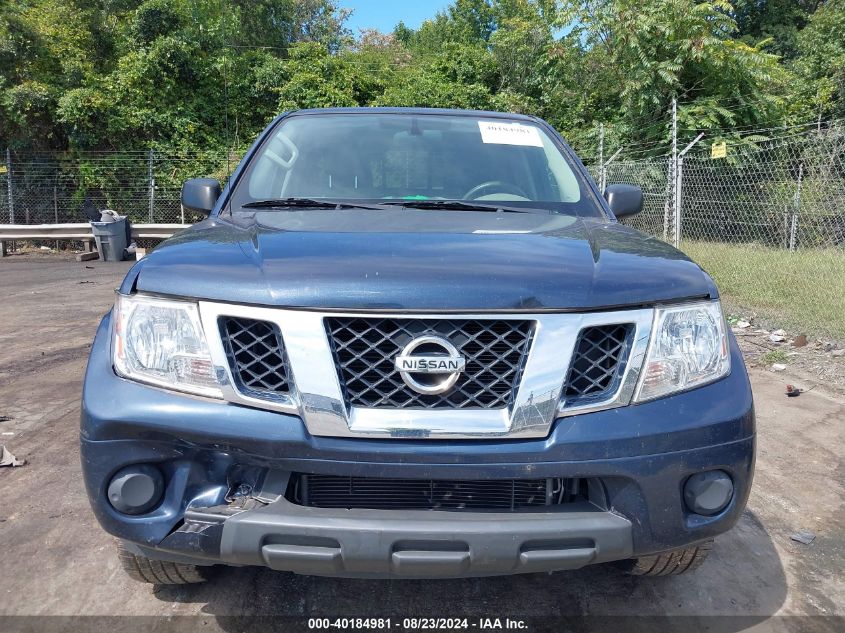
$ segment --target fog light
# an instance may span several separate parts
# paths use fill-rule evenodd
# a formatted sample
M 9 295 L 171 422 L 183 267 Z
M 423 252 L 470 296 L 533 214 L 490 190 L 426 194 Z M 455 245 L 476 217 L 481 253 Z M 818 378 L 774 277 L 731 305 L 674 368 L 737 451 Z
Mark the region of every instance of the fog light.
M 695 474 L 689 477 L 684 486 L 684 497 L 687 507 L 693 512 L 707 516 L 714 515 L 721 511 L 730 503 L 733 493 L 733 486 L 731 478 L 725 471 L 715 470 Z
M 122 513 L 135 515 L 144 513 L 156 506 L 161 498 L 164 487 L 164 481 L 161 473 L 155 466 L 144 464 L 126 466 L 116 473 L 109 484 L 107 493 L 109 501 L 114 508 Z

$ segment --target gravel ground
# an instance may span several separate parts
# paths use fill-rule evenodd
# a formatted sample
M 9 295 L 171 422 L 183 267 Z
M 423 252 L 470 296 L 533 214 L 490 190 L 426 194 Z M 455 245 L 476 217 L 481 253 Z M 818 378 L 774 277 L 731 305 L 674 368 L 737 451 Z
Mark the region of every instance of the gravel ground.
M 782 372 L 752 367 L 759 436 L 757 471 L 749 505 L 737 528 L 717 540 L 712 558 L 692 576 L 646 580 L 623 576 L 607 565 L 557 574 L 445 581 L 384 581 L 323 579 L 249 568 L 221 569 L 207 585 L 176 588 L 144 586 L 129 580 L 118 567 L 112 539 L 99 528 L 88 506 L 81 478 L 77 446 L 79 398 L 87 354 L 97 323 L 113 300 L 113 291 L 130 264 L 80 263 L 44 256 L 10 256 L 0 262 L 0 442 L 29 463 L 21 468 L 0 470 L 0 615 L 101 615 L 200 616 L 186 621 L 190 630 L 244 630 L 225 616 L 406 615 L 539 616 L 605 615 L 746 616 L 720 619 L 716 630 L 843 630 L 845 613 L 845 514 L 843 510 L 845 471 L 845 396 L 826 380 L 796 370 L 793 362 Z M 8 628 L 44 630 L 46 621 L 6 620 Z M 816 539 L 807 546 L 791 540 L 789 536 L 802 529 L 811 530 Z M 788 381 L 810 390 L 796 398 L 786 398 L 783 391 Z M 142 627 L 149 630 L 179 621 L 152 619 Z M 122 619 L 100 627 L 110 631 L 121 629 Z M 690 630 L 689 621 L 676 620 L 678 629 Z M 715 628 L 712 619 L 692 628 Z M 72 622 L 55 618 L 48 623 Z
M 773 343 L 765 331 L 754 331 L 750 332 L 737 332 L 737 337 L 749 367 L 762 369 L 774 373 L 784 372 L 796 380 L 804 390 L 823 386 L 839 393 L 845 393 L 845 357 L 840 353 L 844 350 L 839 347 L 826 349 L 833 344 L 821 339 L 811 340 L 803 347 L 795 347 L 790 339 L 780 343 Z M 784 370 L 774 365 L 785 365 Z

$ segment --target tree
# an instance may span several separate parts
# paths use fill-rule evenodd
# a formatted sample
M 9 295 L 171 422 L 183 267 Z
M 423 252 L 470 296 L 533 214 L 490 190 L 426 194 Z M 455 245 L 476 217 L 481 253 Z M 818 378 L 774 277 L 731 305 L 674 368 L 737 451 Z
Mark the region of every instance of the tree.
M 652 141 L 668 137 L 667 114 L 672 99 L 677 98 L 682 103 L 679 118 L 682 126 L 691 130 L 750 124 L 764 125 L 778 120 L 785 93 L 786 75 L 776 56 L 732 38 L 737 26 L 730 16 L 731 6 L 724 1 L 698 2 L 691 0 L 654 0 L 644 3 L 634 0 L 586 0 L 567 3 L 562 14 L 562 23 L 575 25 L 566 42 L 581 49 L 580 56 L 591 72 L 583 76 L 586 101 L 604 114 L 618 109 L 625 136 L 636 141 Z
M 798 56 L 794 64 L 795 69 L 804 82 L 799 85 L 802 101 L 809 101 L 813 109 L 810 114 L 814 114 L 820 117 L 845 117 L 845 0 L 828 0 L 809 20 L 808 26 L 799 34 L 797 42 Z
M 786 59 L 792 59 L 797 52 L 797 34 L 805 27 L 808 18 L 821 5 L 821 0 L 734 0 L 732 16 L 737 24 L 736 37 L 753 46 L 765 41 L 768 50 Z
M 704 130 L 715 136 L 734 126 L 762 128 L 845 114 L 844 0 L 701 0 L 455 0 L 415 30 L 400 22 L 391 34 L 367 30 L 354 39 L 344 25 L 347 14 L 336 0 L 0 0 L 0 147 L 78 151 L 153 148 L 176 153 L 223 152 L 224 147 L 246 144 L 281 109 L 338 105 L 401 105 L 498 109 L 537 114 L 553 123 L 577 147 L 595 147 L 599 125 L 604 123 L 608 142 L 651 148 L 643 154 L 666 152 L 670 101 L 677 98 L 682 136 Z
M 286 105 L 306 103 L 321 105 L 356 102 L 348 93 L 347 73 L 338 70 L 335 52 L 348 45 L 348 33 L 342 25 L 348 13 L 338 8 L 334 0 L 268 0 L 223 2 L 219 0 L 32 0 L 26 3 L 4 0 L 0 14 L 0 61 L 5 62 L 0 69 L 0 141 L 21 148 L 117 149 L 154 146 L 170 151 L 194 151 L 222 145 L 226 137 L 249 140 L 278 110 L 281 99 Z M 322 53 L 304 53 L 300 46 L 315 45 Z M 304 68 L 310 63 L 322 65 L 318 70 Z M 277 72 L 280 62 L 289 64 L 283 72 Z
M 293 46 L 290 50 L 290 59 L 283 65 L 284 81 L 280 82 L 278 90 L 279 96 L 278 109 L 282 111 L 303 108 L 350 106 L 358 105 L 355 98 L 354 76 L 349 65 L 341 57 L 330 55 L 325 48 L 316 43 L 301 43 Z

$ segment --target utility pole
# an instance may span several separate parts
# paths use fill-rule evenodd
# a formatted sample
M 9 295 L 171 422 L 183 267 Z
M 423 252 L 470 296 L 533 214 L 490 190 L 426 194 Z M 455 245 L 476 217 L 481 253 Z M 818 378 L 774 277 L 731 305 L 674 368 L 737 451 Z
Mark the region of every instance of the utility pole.
M 153 175 L 153 167 L 154 151 L 151 149 L 149 150 L 148 165 L 149 200 L 148 222 L 153 224 L 155 188 L 155 183 Z
M 671 113 L 672 118 L 671 159 L 669 167 L 669 195 L 664 208 L 664 217 L 663 240 L 668 242 L 670 230 L 670 222 L 672 222 L 676 213 L 675 209 L 677 193 L 677 163 L 678 159 L 677 140 L 677 101 L 674 97 L 672 100 Z
M 800 209 L 801 198 L 803 178 L 803 162 L 799 166 L 799 170 L 796 193 L 795 192 L 793 207 L 793 211 L 791 219 L 789 239 L 789 251 L 794 252 L 796 247 L 798 223 L 798 216 Z
M 676 169 L 676 185 L 674 210 L 673 245 L 679 249 L 682 236 L 682 221 L 683 217 L 682 210 L 683 163 L 685 155 L 704 137 L 704 133 L 700 133 L 697 137 L 684 148 L 678 155 Z
M 58 208 L 57 185 L 54 179 L 53 192 L 54 221 L 55 224 L 58 224 Z M 56 250 L 58 251 L 60 247 L 59 240 L 56 240 Z
M 606 182 L 604 160 L 604 124 L 601 122 L 599 133 L 599 151 L 598 149 L 599 157 L 599 181 L 600 193 L 603 193 L 606 186 Z
M 672 104 L 672 108 L 671 112 L 672 116 L 672 153 L 673 161 L 677 159 L 678 150 L 677 149 L 677 100 L 673 97 Z
M 13 195 L 12 172 L 12 166 L 10 149 L 7 147 L 6 151 L 7 187 L 7 191 L 9 214 L 9 223 L 14 225 L 15 221 L 14 204 Z

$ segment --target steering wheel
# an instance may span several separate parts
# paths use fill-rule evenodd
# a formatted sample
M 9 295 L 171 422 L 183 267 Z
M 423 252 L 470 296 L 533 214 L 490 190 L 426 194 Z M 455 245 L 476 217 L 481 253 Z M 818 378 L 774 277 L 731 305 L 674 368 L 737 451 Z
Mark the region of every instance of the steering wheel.
M 482 183 L 472 188 L 464 194 L 463 199 L 468 200 L 474 200 L 478 199 L 484 195 L 485 190 L 491 190 L 487 194 L 498 193 L 505 193 L 520 196 L 527 200 L 531 199 L 521 188 L 513 184 L 497 180 L 490 180 Z

